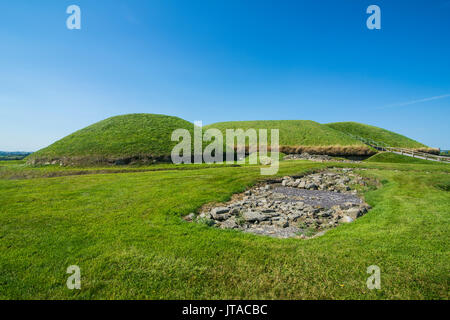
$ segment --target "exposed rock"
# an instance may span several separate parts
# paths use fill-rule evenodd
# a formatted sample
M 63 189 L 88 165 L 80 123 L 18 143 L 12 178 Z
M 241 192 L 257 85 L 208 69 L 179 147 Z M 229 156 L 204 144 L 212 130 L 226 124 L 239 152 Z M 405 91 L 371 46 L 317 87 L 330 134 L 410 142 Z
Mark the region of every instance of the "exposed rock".
M 345 216 L 344 215 L 340 221 L 344 223 L 350 223 L 354 221 L 354 219 L 346 215 Z
M 351 208 L 346 211 L 346 215 L 354 220 L 362 215 L 362 211 L 361 208 L 357 207 L 353 208 Z
M 227 207 L 218 207 L 216 208 L 215 208 L 211 210 L 211 213 L 214 217 L 214 215 L 227 213 L 231 210 Z
M 221 228 L 226 229 L 234 229 L 239 227 L 238 222 L 237 224 L 236 219 L 234 216 L 225 221 L 220 225 Z
M 349 159 L 334 158 L 330 156 L 326 155 L 315 155 L 317 154 L 312 155 L 305 152 L 304 153 L 298 154 L 289 154 L 284 157 L 283 160 L 306 160 L 318 162 L 330 162 L 328 161 L 336 162 L 353 163 L 358 162 L 360 161 L 347 160 Z
M 188 215 L 184 217 L 184 220 L 189 221 L 191 221 L 195 218 L 195 214 L 193 213 L 192 213 L 188 214 Z
M 276 221 L 275 220 L 274 225 L 275 225 L 282 228 L 285 228 L 289 226 L 289 222 L 285 219 L 280 219 Z
M 256 211 L 247 211 L 242 214 L 242 218 L 247 222 L 258 222 L 263 221 L 270 217 L 270 216 L 265 215 L 260 212 Z
M 230 210 L 229 208 L 225 207 L 216 207 L 218 208 L 213 208 L 211 211 L 211 217 L 216 220 L 221 221 L 228 219 L 229 215 L 228 213 Z
M 246 232 L 283 238 L 298 236 L 304 238 L 321 235 L 327 230 L 337 226 L 341 223 L 350 223 L 367 212 L 370 206 L 363 201 L 351 187 L 358 185 L 362 186 L 367 185 L 367 180 L 353 173 L 352 169 L 347 168 L 341 169 L 336 168 L 328 171 L 311 174 L 300 178 L 287 176 L 279 180 L 265 183 L 246 191 L 242 194 L 233 196 L 233 200 L 222 206 L 206 209 L 199 214 L 198 219 L 212 219 L 217 227 L 228 229 L 238 229 Z M 188 219 L 194 219 L 190 214 Z

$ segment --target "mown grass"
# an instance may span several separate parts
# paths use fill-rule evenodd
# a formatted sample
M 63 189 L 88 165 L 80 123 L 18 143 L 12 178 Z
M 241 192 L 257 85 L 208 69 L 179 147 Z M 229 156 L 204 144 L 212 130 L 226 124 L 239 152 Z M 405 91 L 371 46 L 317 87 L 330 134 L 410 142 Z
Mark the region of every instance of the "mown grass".
M 176 164 L 164 163 L 149 165 L 131 165 L 127 166 L 115 165 L 111 165 L 107 166 L 103 165 L 93 166 L 71 166 L 49 165 L 30 165 L 24 160 L 18 161 L 0 161 L 0 179 L 26 179 L 44 177 L 54 177 L 76 175 L 99 174 L 137 172 L 159 171 L 178 170 L 194 170 L 219 167 L 221 168 L 227 167 L 240 166 L 237 164 L 209 164 L 205 163 L 199 164 Z
M 297 174 L 336 165 L 366 168 L 359 173 L 382 180 L 384 187 L 365 193 L 366 200 L 374 207 L 370 212 L 353 223 L 341 226 L 316 239 L 275 239 L 184 222 L 179 217 L 195 210 L 207 202 L 228 200 L 233 193 L 241 191 L 261 178 L 258 166 L 212 168 L 199 170 L 136 172 L 12 180 L 0 179 L 0 299 L 201 299 L 252 298 L 306 299 L 448 299 L 449 247 L 449 193 L 436 185 L 450 184 L 449 169 L 445 166 L 369 163 L 356 165 L 311 163 L 306 161 L 281 161 L 280 175 Z M 82 290 L 71 291 L 66 288 L 66 267 L 77 264 L 81 268 Z M 366 267 L 376 264 L 381 268 L 381 290 L 368 290 L 366 286 Z
M 415 148 L 424 148 L 428 147 L 421 143 L 397 133 L 384 129 L 369 125 L 359 123 L 355 122 L 338 122 L 326 124 L 328 127 L 346 134 L 350 134 L 361 137 L 366 139 L 370 139 L 377 142 L 386 144 L 392 147 Z

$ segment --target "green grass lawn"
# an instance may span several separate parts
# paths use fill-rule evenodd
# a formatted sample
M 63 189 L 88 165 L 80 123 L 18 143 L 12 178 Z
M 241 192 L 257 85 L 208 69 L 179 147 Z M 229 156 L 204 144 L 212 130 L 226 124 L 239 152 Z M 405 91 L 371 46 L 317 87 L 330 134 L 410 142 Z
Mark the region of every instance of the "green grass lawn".
M 45 169 L 36 168 L 31 178 L 25 175 L 20 179 L 0 178 L 0 299 L 256 299 L 449 299 L 450 254 L 449 205 L 450 166 L 422 164 L 369 163 L 355 164 L 314 163 L 306 161 L 282 161 L 279 176 L 302 173 L 330 166 L 351 166 L 366 170 L 357 170 L 360 174 L 378 179 L 383 185 L 377 189 L 373 188 L 365 193 L 366 200 L 373 208 L 369 213 L 350 224 L 340 226 L 321 237 L 309 240 L 295 239 L 276 239 L 228 230 L 220 230 L 203 225 L 184 222 L 180 217 L 211 201 L 226 201 L 233 193 L 242 191 L 262 178 L 258 166 L 195 168 L 191 170 L 171 170 L 111 173 L 46 177 Z M 366 268 L 377 264 L 381 269 L 381 290 L 368 290 L 366 286 Z M 68 265 L 78 265 L 81 269 L 81 290 L 70 291 L 66 286 Z M 22 163 L 3 165 L 4 173 L 18 168 Z M 63 172 L 76 169 L 54 168 Z M 23 166 L 22 170 L 34 170 Z
M 34 166 L 27 164 L 25 160 L 19 160 L 17 161 L 0 161 L 0 179 L 24 179 L 44 177 L 52 177 L 76 175 L 96 174 L 115 173 L 143 172 L 152 171 L 183 170 L 194 170 L 217 167 L 219 168 L 237 166 L 237 164 L 208 164 L 204 163 L 200 164 L 175 164 L 164 163 L 149 165 L 112 166 L 112 165 L 107 166 L 103 165 L 93 166 L 71 166 L 49 165 Z

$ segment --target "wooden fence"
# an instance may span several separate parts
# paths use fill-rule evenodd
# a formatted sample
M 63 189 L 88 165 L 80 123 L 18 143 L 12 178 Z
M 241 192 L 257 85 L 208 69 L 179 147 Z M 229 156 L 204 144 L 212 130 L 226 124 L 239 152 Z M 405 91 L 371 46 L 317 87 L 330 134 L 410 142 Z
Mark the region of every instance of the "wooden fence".
M 380 151 L 390 152 L 416 158 L 434 161 L 450 163 L 450 157 L 441 156 L 417 151 L 413 149 L 402 148 L 396 147 L 391 147 L 384 143 L 382 143 L 369 139 L 350 134 L 347 135 L 351 136 L 359 140 L 377 150 Z

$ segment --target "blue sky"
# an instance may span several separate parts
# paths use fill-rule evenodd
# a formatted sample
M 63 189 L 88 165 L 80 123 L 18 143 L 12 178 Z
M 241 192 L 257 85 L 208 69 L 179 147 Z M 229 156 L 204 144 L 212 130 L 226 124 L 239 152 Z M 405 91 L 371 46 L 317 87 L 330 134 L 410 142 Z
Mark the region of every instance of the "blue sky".
M 17 150 L 34 151 L 92 123 L 114 115 L 141 112 L 174 115 L 190 121 L 201 120 L 206 124 L 221 121 L 269 119 L 308 119 L 323 123 L 339 121 L 355 121 L 379 126 L 411 137 L 430 146 L 450 149 L 449 119 L 450 113 L 450 0 L 414 1 L 345 0 L 339 1 L 289 1 L 203 0 L 175 1 L 107 0 L 53 1 L 16 0 L 0 2 L 0 150 Z M 72 4 L 80 5 L 82 13 L 82 30 L 66 29 L 66 8 Z M 366 26 L 366 8 L 373 3 L 381 7 L 381 30 L 368 30 Z

